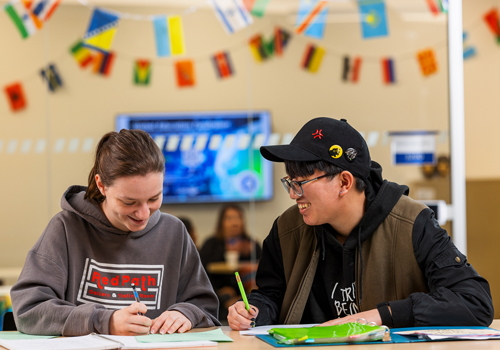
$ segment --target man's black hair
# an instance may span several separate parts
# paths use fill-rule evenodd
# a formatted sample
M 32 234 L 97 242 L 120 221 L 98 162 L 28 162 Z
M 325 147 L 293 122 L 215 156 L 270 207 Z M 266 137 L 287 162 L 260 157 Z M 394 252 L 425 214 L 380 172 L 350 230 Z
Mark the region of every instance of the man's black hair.
M 321 160 L 319 161 L 306 162 L 302 161 L 290 161 L 284 160 L 286 172 L 290 178 L 294 179 L 298 177 L 307 177 L 313 175 L 316 170 L 326 172 L 324 173 L 333 175 L 330 177 L 326 177 L 330 180 L 333 179 L 333 176 L 345 170 L 330 163 Z M 355 182 L 355 187 L 357 191 L 361 193 L 365 191 L 366 187 L 365 181 L 357 176 L 353 175 Z

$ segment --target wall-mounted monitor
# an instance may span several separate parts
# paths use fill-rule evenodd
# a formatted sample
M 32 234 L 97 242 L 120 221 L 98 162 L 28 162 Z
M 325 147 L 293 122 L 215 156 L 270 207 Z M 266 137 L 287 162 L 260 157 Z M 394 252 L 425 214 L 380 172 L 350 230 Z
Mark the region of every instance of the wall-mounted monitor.
M 116 130 L 127 129 L 139 129 L 148 132 L 153 138 L 165 156 L 164 203 L 227 202 L 233 202 L 253 200 L 268 200 L 272 198 L 273 190 L 272 163 L 265 160 L 260 154 L 259 149 L 261 145 L 265 145 L 270 135 L 270 115 L 268 111 L 233 111 L 136 114 L 123 114 L 116 117 Z

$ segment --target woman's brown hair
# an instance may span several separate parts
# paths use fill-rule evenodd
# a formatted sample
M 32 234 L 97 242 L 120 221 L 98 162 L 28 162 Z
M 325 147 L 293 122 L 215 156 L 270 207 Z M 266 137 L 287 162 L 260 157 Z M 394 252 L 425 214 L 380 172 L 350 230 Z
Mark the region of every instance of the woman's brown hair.
M 240 215 L 242 222 L 243 222 L 242 231 L 240 235 L 242 237 L 248 238 L 249 237 L 246 231 L 246 229 L 244 221 L 244 213 L 242 208 L 238 205 L 234 203 L 228 203 L 223 206 L 220 210 L 216 227 L 216 231 L 214 235 L 217 239 L 223 240 L 225 239 L 224 234 L 223 227 L 223 223 L 224 217 L 226 213 L 229 209 L 232 209 L 238 211 Z
M 134 176 L 139 175 L 143 176 L 153 172 L 165 173 L 165 159 L 161 151 L 148 133 L 140 130 L 129 130 L 123 129 L 118 132 L 113 131 L 106 134 L 100 140 L 96 150 L 94 165 L 88 177 L 88 187 L 84 197 L 86 199 L 95 201 L 98 203 L 102 202 L 105 198 L 98 189 L 95 178 L 98 173 L 105 187 L 111 186 L 115 180 L 121 177 Z

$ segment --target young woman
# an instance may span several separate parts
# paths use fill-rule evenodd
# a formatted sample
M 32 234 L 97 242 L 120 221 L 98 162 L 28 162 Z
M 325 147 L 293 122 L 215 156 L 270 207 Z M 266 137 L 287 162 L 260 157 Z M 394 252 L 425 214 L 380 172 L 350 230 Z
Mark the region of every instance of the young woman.
M 11 291 L 13 310 L 18 329 L 24 333 L 72 336 L 92 333 L 123 335 L 138 335 L 152 333 L 184 332 L 194 327 L 207 327 L 220 325 L 217 319 L 218 301 L 200 261 L 196 249 L 183 224 L 177 218 L 159 211 L 162 202 L 164 169 L 164 156 L 148 134 L 138 130 L 122 130 L 104 135 L 97 147 L 94 166 L 89 175 L 88 187 L 71 186 L 62 197 L 62 211 L 52 219 L 40 238 L 28 254 L 21 276 Z M 139 300 L 134 297 L 134 286 Z

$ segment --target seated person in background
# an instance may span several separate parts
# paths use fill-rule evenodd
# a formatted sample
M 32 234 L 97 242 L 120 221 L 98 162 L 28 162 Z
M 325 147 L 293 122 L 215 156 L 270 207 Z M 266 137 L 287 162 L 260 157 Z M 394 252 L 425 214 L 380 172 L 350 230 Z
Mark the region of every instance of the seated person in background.
M 197 235 L 196 230 L 190 219 L 186 217 L 178 217 L 178 218 L 184 225 L 189 235 L 193 241 L 196 247 L 197 245 Z
M 243 209 L 239 206 L 235 204 L 226 204 L 221 208 L 216 226 L 216 231 L 214 235 L 206 240 L 200 251 L 200 256 L 202 263 L 205 268 L 212 262 L 224 262 L 226 251 L 235 251 L 239 253 L 239 262 L 246 261 L 251 262 L 251 258 L 260 259 L 261 253 L 261 248 L 259 244 L 251 239 L 247 233 L 245 226 Z M 240 298 L 239 290 L 237 284 L 234 274 L 212 274 L 208 273 L 213 286 L 219 297 L 220 303 L 220 319 L 225 319 L 227 314 L 227 308 Z M 242 268 L 240 271 L 242 279 L 246 277 L 252 278 L 250 269 L 250 276 L 245 276 Z
M 318 117 L 305 124 L 289 145 L 261 146 L 261 154 L 270 161 L 284 162 L 287 175 L 282 182 L 288 194 L 297 203 L 277 218 L 263 245 L 263 253 L 256 276 L 257 289 L 248 296 L 250 312 L 246 310 L 243 302 L 237 302 L 229 308 L 228 323 L 235 330 L 248 329 L 255 320 L 257 325 L 280 324 L 320 323 L 325 326 L 355 321 L 360 318 L 391 327 L 434 326 L 487 326 L 493 321 L 493 306 L 488 282 L 478 274 L 452 242 L 446 231 L 439 226 L 432 210 L 408 197 L 408 187 L 383 180 L 381 166 L 370 159 L 369 151 L 363 137 L 344 120 Z
M 18 329 L 23 333 L 74 336 L 95 333 L 121 335 L 145 335 L 151 333 L 185 332 L 194 327 L 207 327 L 220 325 L 217 316 L 218 301 L 193 243 L 180 220 L 168 214 L 159 211 L 162 201 L 164 171 L 164 156 L 148 133 L 138 130 L 122 130 L 104 135 L 97 147 L 94 166 L 89 175 L 88 187 L 72 186 L 64 193 L 61 202 L 63 211 L 55 215 L 37 242 L 29 252 L 19 279 L 11 291 L 13 311 Z M 134 302 L 132 283 L 136 287 L 142 303 Z

